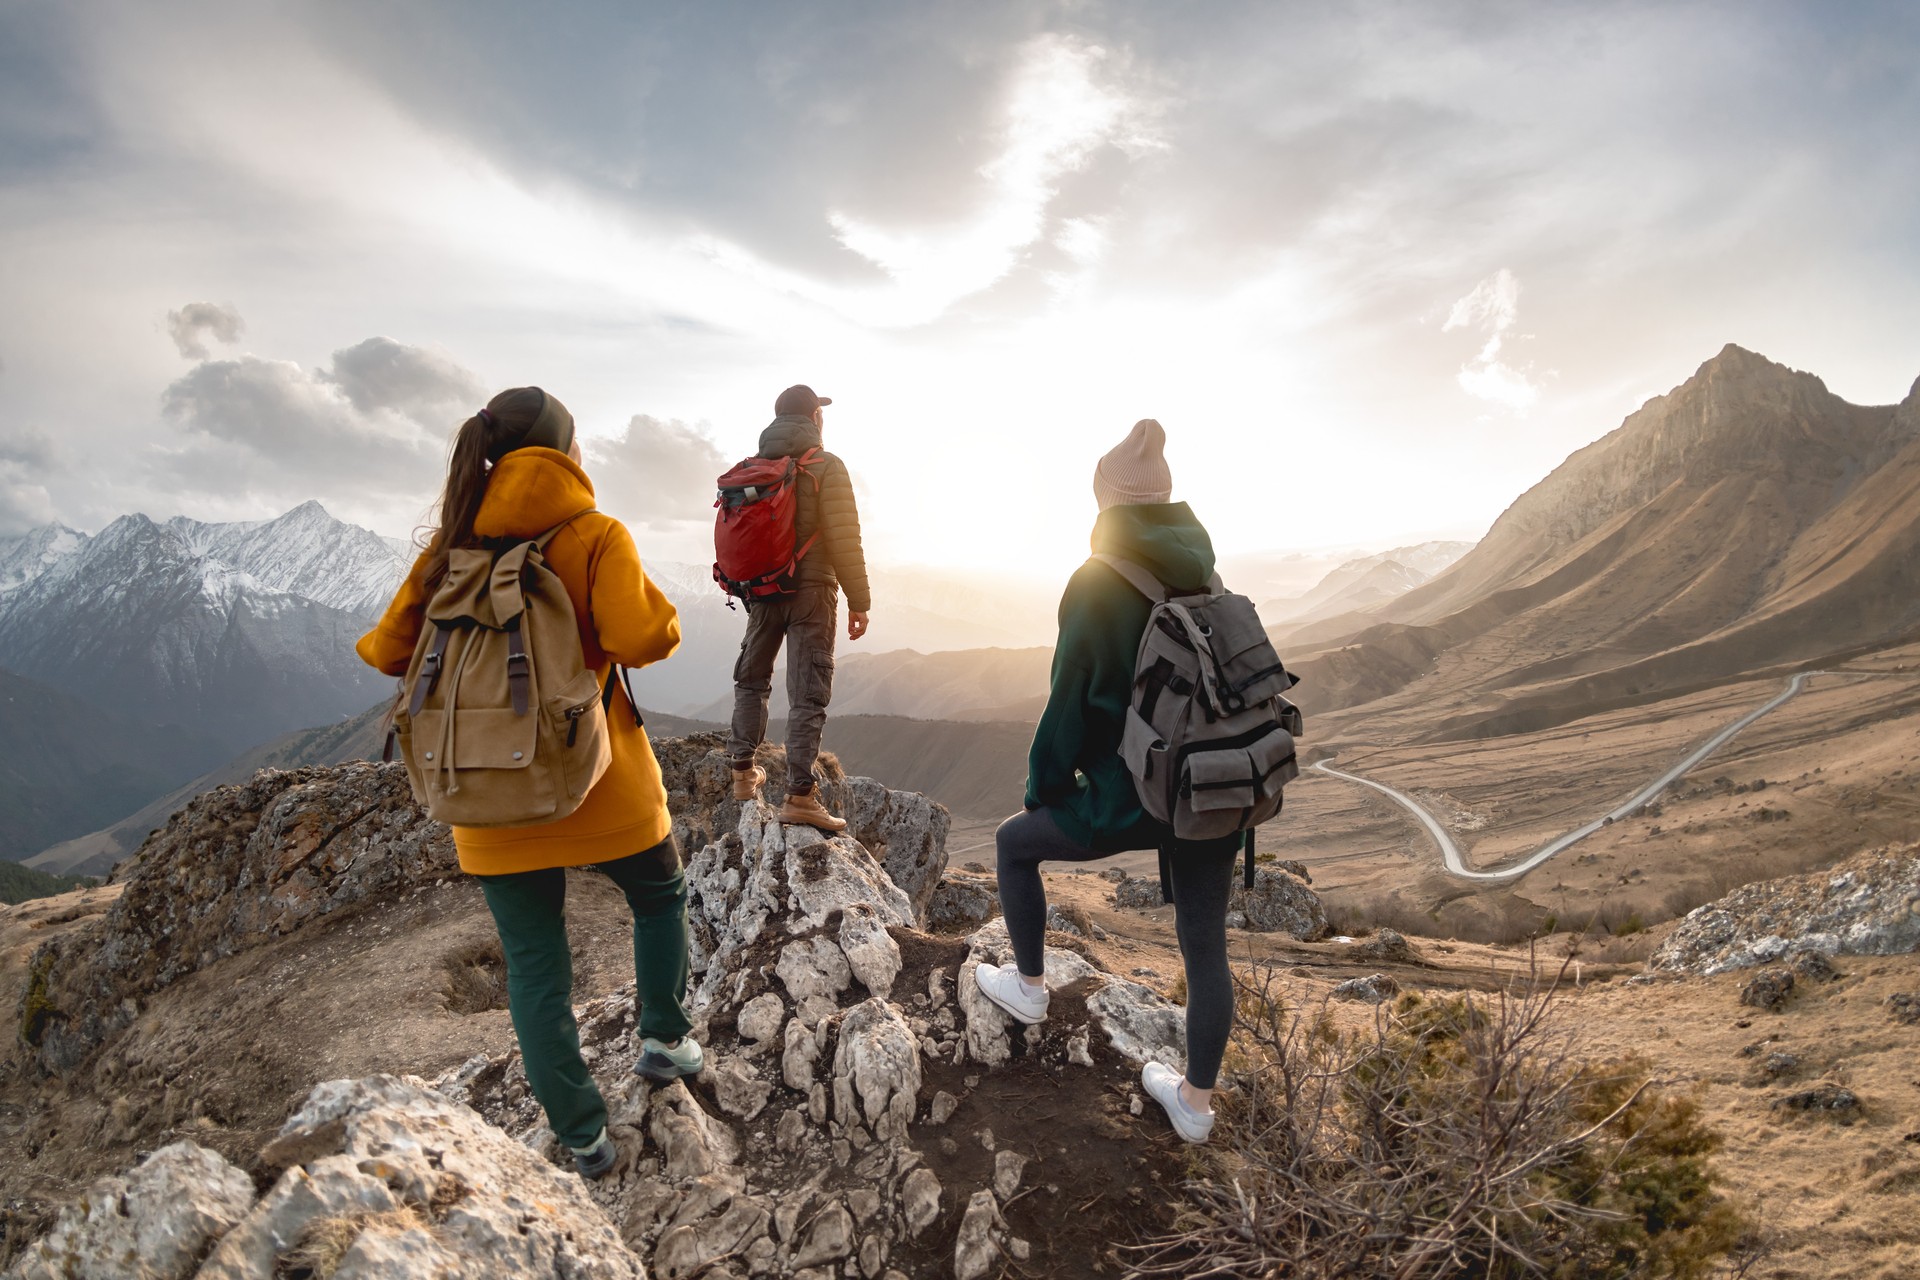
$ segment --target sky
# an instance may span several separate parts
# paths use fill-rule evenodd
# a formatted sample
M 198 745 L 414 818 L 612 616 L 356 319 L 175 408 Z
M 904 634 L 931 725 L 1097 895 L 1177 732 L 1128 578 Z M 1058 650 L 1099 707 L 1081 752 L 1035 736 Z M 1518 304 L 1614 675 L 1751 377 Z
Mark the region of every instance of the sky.
M 337 515 L 404 537 L 427 517 L 452 431 L 496 389 L 537 383 L 576 413 L 602 508 L 627 520 L 649 558 L 710 559 L 711 478 L 751 450 L 780 387 L 804 381 L 832 398 L 826 438 L 854 472 L 872 559 L 1046 577 L 1085 556 L 1094 461 L 1146 415 L 1166 426 L 1175 485 L 1228 553 L 1473 538 L 1564 457 L 1733 342 L 1813 373 L 1859 404 L 1903 399 L 1920 362 L 1920 6 L 1761 3 L 837 3 L 105 3 L 10 0 L 0 23 L 0 535 L 52 520 L 94 530 L 123 512 L 253 520 L 317 497 Z

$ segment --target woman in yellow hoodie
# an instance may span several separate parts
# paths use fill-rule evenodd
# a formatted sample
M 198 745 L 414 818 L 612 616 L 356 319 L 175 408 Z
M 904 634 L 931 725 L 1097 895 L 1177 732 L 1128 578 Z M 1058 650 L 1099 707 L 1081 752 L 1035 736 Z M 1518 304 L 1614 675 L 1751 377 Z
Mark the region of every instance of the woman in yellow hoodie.
M 591 865 L 620 885 L 632 909 L 642 1051 L 634 1071 L 658 1081 L 696 1073 L 704 1063 L 684 1007 L 689 972 L 685 885 L 658 761 L 621 687 L 608 716 L 612 763 L 576 810 L 555 822 L 525 828 L 452 828 L 461 868 L 479 878 L 499 933 L 508 969 L 510 1010 L 531 1088 L 584 1176 L 601 1177 L 616 1163 L 603 1099 L 581 1057 L 577 1026 L 571 1012 L 571 960 L 564 915 L 565 867 Z M 499 394 L 458 429 L 436 529 L 386 613 L 356 645 L 362 660 L 389 675 L 404 675 L 422 630 L 426 605 L 446 571 L 449 549 L 525 540 L 564 523 L 543 553 L 573 602 L 586 663 L 607 682 L 613 663 L 638 667 L 662 660 L 677 650 L 681 633 L 675 608 L 645 576 L 631 535 L 621 523 L 594 510 L 594 488 L 582 468 L 571 414 L 540 388 L 516 388 Z

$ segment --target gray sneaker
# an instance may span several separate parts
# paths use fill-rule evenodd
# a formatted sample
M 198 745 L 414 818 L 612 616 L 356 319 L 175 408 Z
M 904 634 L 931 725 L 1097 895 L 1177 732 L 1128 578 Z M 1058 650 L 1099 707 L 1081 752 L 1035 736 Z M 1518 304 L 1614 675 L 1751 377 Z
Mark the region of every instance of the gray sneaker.
M 703 1069 L 704 1057 L 701 1045 L 688 1035 L 671 1048 L 654 1038 L 643 1038 L 642 1052 L 632 1068 L 635 1074 L 656 1082 L 665 1083 L 681 1077 L 695 1075 Z
M 597 1180 L 607 1175 L 617 1162 L 618 1150 L 604 1127 L 595 1143 L 585 1150 L 570 1149 L 576 1168 L 581 1176 L 589 1180 Z

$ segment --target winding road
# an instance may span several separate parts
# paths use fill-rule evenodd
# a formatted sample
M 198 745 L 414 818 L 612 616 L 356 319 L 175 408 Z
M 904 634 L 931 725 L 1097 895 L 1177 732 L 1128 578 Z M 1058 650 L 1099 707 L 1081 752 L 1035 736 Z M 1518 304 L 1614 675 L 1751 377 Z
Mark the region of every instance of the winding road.
M 1535 868 L 1615 820 L 1622 819 L 1654 799 L 1672 783 L 1713 754 L 1744 729 L 1797 696 L 1812 676 L 1834 674 L 1823 670 L 1796 673 L 1789 679 L 1786 689 L 1764 705 L 1732 721 L 1634 795 L 1609 812 L 1557 838 L 1517 862 L 1497 869 L 1481 870 L 1468 866 L 1462 852 L 1439 819 L 1406 794 L 1376 781 L 1335 768 L 1325 759 L 1311 766 L 1319 772 L 1377 790 L 1413 813 L 1438 845 L 1447 871 L 1458 878 L 1484 882 L 1512 880 Z

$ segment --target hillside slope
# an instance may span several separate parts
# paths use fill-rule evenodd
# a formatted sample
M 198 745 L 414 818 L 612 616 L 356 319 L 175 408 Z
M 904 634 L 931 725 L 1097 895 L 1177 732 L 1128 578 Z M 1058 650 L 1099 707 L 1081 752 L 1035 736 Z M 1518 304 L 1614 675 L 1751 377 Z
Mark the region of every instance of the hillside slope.
M 173 788 L 220 754 L 216 744 L 174 727 L 148 727 L 8 671 L 0 670 L 0 809 L 8 818 L 0 827 L 0 859 L 22 860 L 48 846 L 113 820 Z
M 1825 660 L 1898 641 L 1920 629 L 1920 387 L 1900 405 L 1856 407 L 1831 394 L 1819 380 L 1730 345 L 1674 392 L 1654 399 L 1609 435 L 1578 452 L 1513 504 L 1479 545 L 1452 568 L 1381 609 L 1371 626 L 1297 656 L 1303 672 L 1325 676 L 1301 691 L 1312 709 L 1337 710 L 1393 695 L 1381 714 L 1453 704 L 1442 733 L 1471 735 L 1543 727 L 1606 706 L 1716 683 L 1749 672 Z

